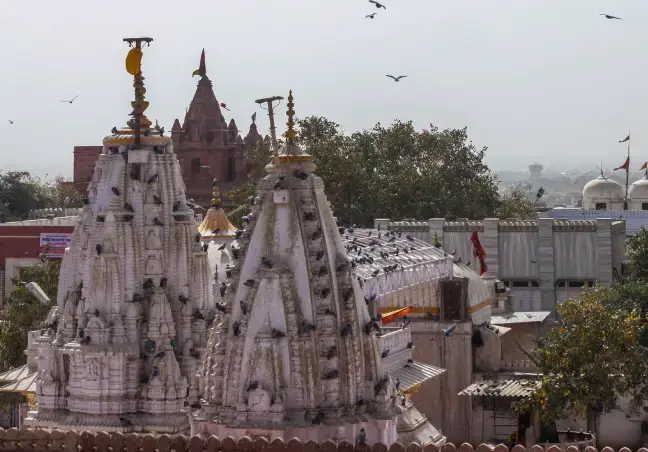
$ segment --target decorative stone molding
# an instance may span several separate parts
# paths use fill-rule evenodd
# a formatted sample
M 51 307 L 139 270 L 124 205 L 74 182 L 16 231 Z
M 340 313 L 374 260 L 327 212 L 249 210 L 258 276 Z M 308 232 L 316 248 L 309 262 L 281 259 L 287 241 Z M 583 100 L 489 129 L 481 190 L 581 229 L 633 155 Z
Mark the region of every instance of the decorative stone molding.
M 320 443 L 313 441 L 304 441 L 297 438 L 288 439 L 277 436 L 276 432 L 258 429 L 239 439 L 228 437 L 221 438 L 214 436 L 152 435 L 112 433 L 84 431 L 80 432 L 52 430 L 27 430 L 9 429 L 0 431 L 0 451 L 43 451 L 62 452 L 71 450 L 124 451 L 152 452 L 159 451 L 192 452 L 510 452 L 579 452 L 597 452 L 594 434 L 582 432 L 559 431 L 559 437 L 565 441 L 557 444 L 545 443 L 526 448 L 520 445 L 510 448 L 503 444 L 493 445 L 482 444 L 474 446 L 466 442 L 458 446 L 448 442 L 440 447 L 433 444 L 423 446 L 417 443 L 403 444 L 397 442 L 392 444 L 376 443 L 372 445 L 328 440 Z M 600 452 L 614 452 L 613 448 L 605 447 Z M 622 448 L 617 452 L 631 452 L 630 448 Z M 648 448 L 639 448 L 636 452 L 648 452 Z

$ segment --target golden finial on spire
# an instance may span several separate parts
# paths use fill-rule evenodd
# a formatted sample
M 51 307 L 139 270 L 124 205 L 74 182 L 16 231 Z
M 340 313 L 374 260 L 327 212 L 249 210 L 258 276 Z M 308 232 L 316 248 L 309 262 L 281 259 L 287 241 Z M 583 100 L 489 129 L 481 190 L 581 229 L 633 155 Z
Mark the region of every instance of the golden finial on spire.
M 213 189 L 212 194 L 211 207 L 217 208 L 221 208 L 221 203 L 220 194 L 218 186 L 218 179 L 214 179 L 213 182 Z
M 149 129 L 152 124 L 150 120 L 144 114 L 149 105 L 145 98 L 146 90 L 144 86 L 144 78 L 141 71 L 142 49 L 142 43 L 150 44 L 153 38 L 125 38 L 124 41 L 129 43 L 131 49 L 126 58 L 126 71 L 134 77 L 133 86 L 135 89 L 135 99 L 131 104 L 133 110 L 131 113 L 132 118 L 127 125 L 135 131 L 135 144 L 139 145 L 142 131 Z
M 285 124 L 288 126 L 288 130 L 284 134 L 289 144 L 293 143 L 297 133 L 294 129 L 295 123 L 293 118 L 295 114 L 294 107 L 292 91 L 291 89 L 289 92 L 287 107 L 288 107 L 287 115 L 288 117 L 288 122 Z

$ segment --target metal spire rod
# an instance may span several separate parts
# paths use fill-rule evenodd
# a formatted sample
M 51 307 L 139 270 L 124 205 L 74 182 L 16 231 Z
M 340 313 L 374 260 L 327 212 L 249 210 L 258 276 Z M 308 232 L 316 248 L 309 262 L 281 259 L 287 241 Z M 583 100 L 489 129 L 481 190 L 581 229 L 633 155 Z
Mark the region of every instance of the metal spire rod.
M 273 152 L 275 160 L 275 164 L 278 164 L 278 146 L 276 136 L 276 129 L 274 121 L 274 108 L 280 105 L 280 101 L 284 99 L 283 97 L 279 96 L 275 96 L 271 97 L 258 99 L 255 102 L 265 109 L 262 104 L 266 104 L 269 118 L 272 143 L 273 148 Z M 277 105 L 273 105 L 274 101 L 278 101 Z
M 624 210 L 628 210 L 628 201 L 629 179 L 629 174 L 630 150 L 631 134 L 630 130 L 628 131 L 627 150 L 628 167 L 626 170 L 625 192 L 624 205 Z

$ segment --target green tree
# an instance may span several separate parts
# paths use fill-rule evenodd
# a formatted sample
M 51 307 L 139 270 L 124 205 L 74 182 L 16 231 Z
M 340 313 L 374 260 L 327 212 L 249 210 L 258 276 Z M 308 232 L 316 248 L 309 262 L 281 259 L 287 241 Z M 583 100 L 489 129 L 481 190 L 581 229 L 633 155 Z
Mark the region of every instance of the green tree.
M 536 219 L 537 216 L 534 203 L 529 198 L 528 194 L 522 182 L 517 182 L 510 187 L 500 198 L 500 202 L 496 212 L 496 216 L 501 219 L 512 218 L 516 218 L 523 220 Z
M 235 225 L 240 226 L 242 222 L 241 218 L 248 213 L 248 209 L 237 209 L 237 207 L 243 206 L 248 204 L 248 197 L 256 195 L 256 187 L 258 182 L 265 174 L 265 166 L 271 161 L 272 153 L 268 143 L 260 142 L 255 146 L 251 146 L 248 150 L 245 159 L 247 173 L 245 182 L 236 189 L 225 193 L 225 197 L 231 200 L 236 210 L 232 215 L 228 215 L 231 222 Z
M 26 360 L 24 352 L 27 346 L 27 337 L 30 330 L 40 329 L 52 305 L 42 305 L 25 287 L 25 283 L 36 282 L 55 305 L 56 300 L 61 262 L 53 260 L 44 260 L 33 266 L 23 269 L 19 279 L 12 280 L 13 284 L 17 286 L 7 299 L 0 323 L 0 367 L 4 370 L 25 364 Z
M 43 183 L 45 195 L 44 207 L 50 207 L 54 208 L 59 207 L 78 208 L 83 206 L 83 195 L 74 185 L 72 181 L 59 174 L 53 180 Z
M 642 226 L 639 232 L 633 236 L 628 241 L 627 255 L 629 263 L 629 278 L 644 278 L 648 279 L 648 231 Z
M 31 176 L 29 172 L 22 171 L 18 172 L 0 172 L 0 222 L 26 219 L 30 210 L 46 208 L 63 207 L 81 207 L 83 198 L 81 193 L 77 190 L 71 182 L 60 175 L 49 181 L 43 181 L 36 177 Z
M 493 214 L 498 204 L 496 179 L 483 161 L 486 148 L 477 149 L 468 139 L 466 128 L 440 130 L 434 126 L 420 131 L 415 130 L 412 122 L 395 122 L 387 128 L 378 124 L 371 129 L 344 135 L 339 125 L 325 118 L 313 116 L 298 121 L 300 144 L 312 154 L 318 175 L 324 180 L 335 214 L 342 223 L 370 226 L 377 217 L 402 218 L 423 218 L 453 216 L 480 218 Z
M 647 349 L 639 343 L 639 335 L 642 328 L 642 317 L 637 309 L 629 311 L 617 309 L 619 295 L 615 290 L 601 286 L 596 286 L 582 292 L 579 297 L 561 302 L 556 309 L 561 319 L 535 352 L 542 372 L 540 388 L 534 397 L 522 402 L 518 409 L 539 406 L 545 418 L 558 419 L 570 414 L 584 416 L 591 412 L 604 412 L 616 407 L 619 396 L 630 396 L 636 408 L 642 407 L 648 395 L 648 381 L 644 378 L 648 371 Z
M 27 217 L 29 210 L 41 208 L 46 206 L 47 191 L 43 186 L 38 179 L 34 178 L 26 171 L 0 173 L 0 215 L 3 215 L 3 220 L 8 220 L 23 219 Z

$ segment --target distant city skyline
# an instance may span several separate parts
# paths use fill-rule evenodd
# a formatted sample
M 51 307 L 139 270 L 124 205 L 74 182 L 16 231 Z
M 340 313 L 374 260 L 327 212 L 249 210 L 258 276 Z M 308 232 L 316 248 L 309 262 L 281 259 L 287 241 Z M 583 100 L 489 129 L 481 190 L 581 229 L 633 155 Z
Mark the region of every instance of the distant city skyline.
M 295 0 L 229 2 L 200 0 L 180 5 L 167 0 L 152 5 L 116 0 L 107 5 L 73 0 L 60 3 L 7 0 L 0 18 L 0 39 L 9 44 L 0 48 L 0 132 L 5 143 L 0 151 L 1 170 L 28 170 L 39 176 L 72 175 L 72 152 L 74 145 L 97 145 L 113 126 L 123 126 L 130 110 L 132 83 L 123 66 L 126 50 L 121 38 L 132 35 L 151 35 L 155 40 L 144 56 L 143 67 L 151 106 L 147 114 L 169 130 L 175 118 L 182 118 L 197 84 L 190 74 L 197 68 L 201 50 L 206 49 L 207 65 L 218 100 L 227 104 L 226 119 L 234 118 L 243 131 L 256 111 L 260 133 L 267 133 L 267 118 L 253 101 L 262 96 L 283 95 L 293 88 L 297 116 L 322 115 L 353 131 L 399 120 L 412 120 L 419 130 L 432 123 L 441 128 L 468 128 L 468 136 L 476 146 L 487 146 L 486 162 L 496 171 L 522 169 L 536 160 L 549 168 L 580 168 L 584 171 L 595 170 L 602 159 L 610 169 L 623 163 L 625 147 L 617 142 L 632 130 L 632 157 L 638 169 L 648 157 L 648 137 L 642 132 L 648 113 L 643 95 L 648 66 L 642 57 L 648 32 L 648 4 L 638 0 L 615 4 L 602 0 L 545 1 L 540 4 L 532 0 L 392 1 L 372 21 L 364 16 L 376 10 L 365 0 L 330 0 L 316 5 Z M 598 15 L 604 12 L 622 17 L 624 21 L 610 21 Z M 284 131 L 283 105 L 277 117 L 279 132 Z M 397 83 L 384 75 L 409 75 Z M 61 102 L 79 96 L 72 104 Z

